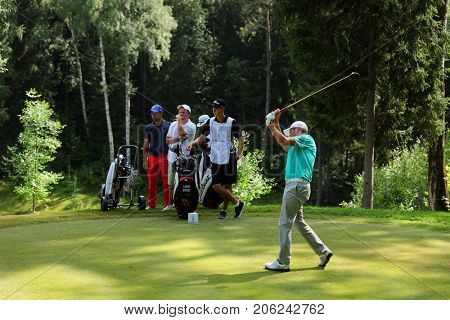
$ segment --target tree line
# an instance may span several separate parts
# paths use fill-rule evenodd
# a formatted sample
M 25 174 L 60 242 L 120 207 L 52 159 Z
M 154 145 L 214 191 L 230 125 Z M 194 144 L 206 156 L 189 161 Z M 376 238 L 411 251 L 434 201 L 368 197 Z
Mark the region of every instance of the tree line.
M 363 207 L 373 208 L 373 166 L 391 162 L 397 148 L 411 148 L 419 140 L 428 145 L 428 184 L 431 209 L 447 210 L 447 195 L 444 150 L 447 99 L 445 93 L 445 59 L 448 53 L 447 16 L 448 0 L 378 1 L 335 0 L 324 3 L 310 0 L 83 0 L 0 0 L 0 121 L 1 131 L 0 152 L 6 154 L 7 146 L 14 145 L 21 130 L 19 118 L 28 90 L 33 87 L 52 105 L 57 116 L 65 126 L 61 136 L 62 145 L 53 164 L 54 168 L 69 175 L 75 171 L 86 184 L 94 184 L 103 179 L 105 163 L 111 161 L 118 146 L 127 143 L 141 144 L 143 126 L 149 121 L 148 108 L 155 103 L 162 104 L 168 112 L 164 116 L 171 121 L 177 104 L 186 103 L 193 107 L 193 117 L 210 112 L 209 101 L 220 96 L 228 102 L 227 112 L 251 131 L 252 148 L 261 148 L 272 154 L 264 159 L 265 174 L 275 176 L 282 166 L 281 150 L 272 147 L 263 125 L 265 116 L 270 110 L 294 100 L 320 85 L 355 70 L 362 76 L 320 94 L 288 112 L 284 125 L 297 118 L 305 119 L 318 145 L 313 198 L 318 205 L 333 205 L 351 198 L 352 184 L 358 173 L 364 172 Z M 8 177 L 8 168 L 1 168 L 2 179 Z

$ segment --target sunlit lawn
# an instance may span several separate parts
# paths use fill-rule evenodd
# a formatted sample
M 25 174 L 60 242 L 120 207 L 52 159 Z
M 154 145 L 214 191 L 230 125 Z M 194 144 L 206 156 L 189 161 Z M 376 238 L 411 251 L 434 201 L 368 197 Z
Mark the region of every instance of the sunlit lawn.
M 117 218 L 30 224 L 0 228 L 0 299 L 448 299 L 450 295 L 450 237 L 447 232 L 414 226 L 367 222 L 354 217 L 340 217 L 315 214 L 309 215 L 309 222 L 335 254 L 326 270 L 315 269 L 318 259 L 298 234 L 294 233 L 292 272 L 280 274 L 263 270 L 263 264 L 275 258 L 277 251 L 277 212 L 260 209 L 253 213 L 249 210 L 242 219 L 217 220 L 216 213 L 201 214 L 199 225 L 190 225 L 175 218 L 174 214 L 167 216 L 157 213 L 145 212 L 146 217 L 136 217 L 123 210 L 116 212 Z

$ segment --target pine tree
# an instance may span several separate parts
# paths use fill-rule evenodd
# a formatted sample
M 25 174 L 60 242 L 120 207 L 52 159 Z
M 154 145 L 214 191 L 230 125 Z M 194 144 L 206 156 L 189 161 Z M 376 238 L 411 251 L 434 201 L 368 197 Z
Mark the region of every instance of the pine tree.
M 418 1 L 376 0 L 362 1 L 334 0 L 325 4 L 310 0 L 279 0 L 277 6 L 283 21 L 290 55 L 304 76 L 302 88 L 314 87 L 345 71 L 356 70 L 361 74 L 360 81 L 348 82 L 307 102 L 307 112 L 313 127 L 319 130 L 323 139 L 350 145 L 361 140 L 361 132 L 364 132 L 365 157 L 364 174 L 365 172 L 363 208 L 372 208 L 373 169 L 375 162 L 386 163 L 396 148 L 411 145 L 418 136 L 430 136 L 427 132 L 435 131 L 438 120 L 435 115 L 443 113 L 439 86 L 441 79 L 434 62 L 441 52 L 441 40 L 439 36 L 439 26 L 434 19 L 441 0 Z

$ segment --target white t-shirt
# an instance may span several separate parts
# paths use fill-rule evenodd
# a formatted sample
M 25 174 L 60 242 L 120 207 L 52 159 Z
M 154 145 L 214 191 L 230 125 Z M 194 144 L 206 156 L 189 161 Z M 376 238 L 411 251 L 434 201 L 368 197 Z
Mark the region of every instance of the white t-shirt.
M 187 148 L 189 143 L 195 140 L 196 129 L 196 125 L 192 121 L 188 120 L 188 122 L 182 126 L 184 130 L 187 134 L 186 139 L 169 145 L 168 160 L 169 163 L 174 163 L 177 157 L 176 153 L 170 151 L 170 148 L 174 148 L 178 145 L 181 145 L 181 152 L 186 155 L 189 155 L 190 151 Z M 178 129 L 178 125 L 177 120 L 171 123 L 168 131 L 167 136 L 173 138 L 179 137 Z

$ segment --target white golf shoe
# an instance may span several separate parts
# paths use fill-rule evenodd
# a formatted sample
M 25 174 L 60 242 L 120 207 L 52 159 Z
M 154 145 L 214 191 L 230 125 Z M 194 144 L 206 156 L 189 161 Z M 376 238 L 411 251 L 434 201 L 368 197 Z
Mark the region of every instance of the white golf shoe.
M 328 264 L 330 260 L 333 255 L 334 254 L 330 251 L 327 252 L 319 256 L 319 267 L 325 268 L 327 264 Z
M 287 272 L 291 271 L 289 265 L 283 264 L 281 264 L 278 260 L 274 260 L 276 261 L 266 263 L 265 265 L 265 269 L 272 271 Z
M 163 211 L 168 211 L 173 210 L 175 206 L 172 204 L 170 204 L 168 205 L 161 210 Z

